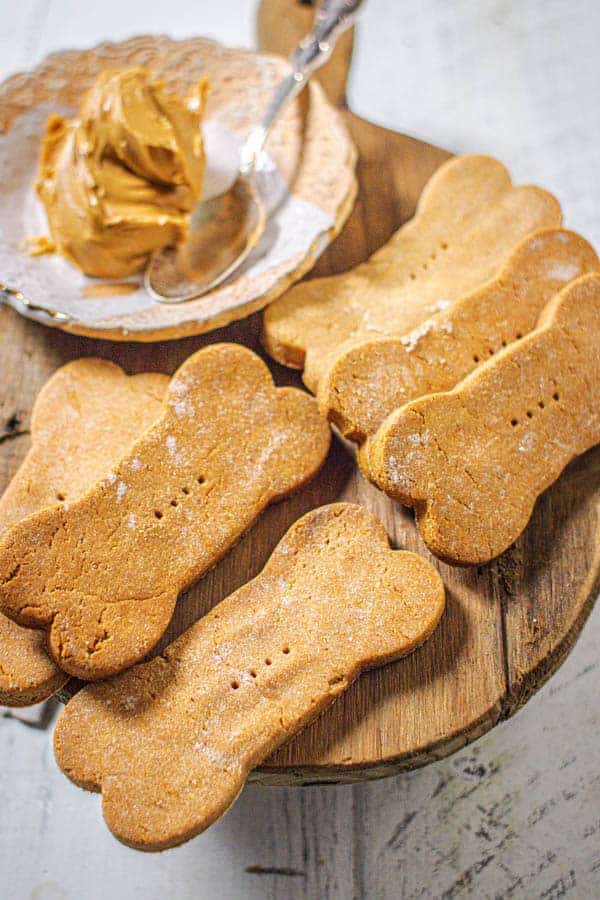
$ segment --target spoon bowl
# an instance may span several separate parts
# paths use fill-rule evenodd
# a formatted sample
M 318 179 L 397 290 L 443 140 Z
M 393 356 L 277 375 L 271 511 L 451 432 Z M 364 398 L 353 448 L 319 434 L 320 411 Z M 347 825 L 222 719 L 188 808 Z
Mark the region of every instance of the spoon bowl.
M 252 173 L 247 175 L 239 174 L 232 187 L 225 193 L 200 203 L 192 215 L 188 239 L 180 245 L 164 248 L 154 253 L 145 273 L 145 285 L 150 294 L 163 303 L 181 303 L 203 295 L 222 283 L 239 268 L 259 242 L 265 230 L 267 213 Z

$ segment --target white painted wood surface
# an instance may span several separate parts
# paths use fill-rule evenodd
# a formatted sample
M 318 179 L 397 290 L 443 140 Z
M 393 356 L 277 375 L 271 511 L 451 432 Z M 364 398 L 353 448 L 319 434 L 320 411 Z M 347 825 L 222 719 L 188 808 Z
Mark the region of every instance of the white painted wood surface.
M 457 756 L 397 779 L 351 787 L 290 789 L 247 788 L 232 813 L 201 837 L 179 849 L 156 856 L 145 856 L 115 843 L 101 823 L 98 798 L 73 788 L 55 769 L 49 734 L 6 717 L 0 720 L 0 900 L 36 900 L 126 898 L 290 898 L 581 898 L 600 897 L 600 758 L 598 693 L 600 605 L 568 661 L 551 682 L 515 717 Z M 458 151 L 488 151 L 504 159 L 519 180 L 536 181 L 559 194 L 567 222 L 600 246 L 599 181 L 600 113 L 600 4 L 595 0 L 424 0 L 414 5 L 391 0 L 371 0 L 361 31 L 351 90 L 352 108 L 366 117 Z M 230 43 L 252 43 L 254 0 L 168 0 L 109 0 L 97 5 L 69 0 L 0 0 L 0 77 L 36 63 L 49 51 L 149 31 L 210 34 Z M 431 80 L 428 92 L 417 87 L 425 71 Z

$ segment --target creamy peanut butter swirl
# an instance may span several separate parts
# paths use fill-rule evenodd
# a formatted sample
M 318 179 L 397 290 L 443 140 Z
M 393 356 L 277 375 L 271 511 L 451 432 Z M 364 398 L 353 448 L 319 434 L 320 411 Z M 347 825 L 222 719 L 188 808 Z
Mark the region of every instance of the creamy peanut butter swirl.
M 209 84 L 203 78 L 185 99 L 167 93 L 161 80 L 153 80 L 150 72 L 141 67 L 123 71 L 107 70 L 101 73 L 92 89 L 84 96 L 78 118 L 69 120 L 57 115 L 50 116 L 42 147 L 37 191 L 46 209 L 52 239 L 58 251 L 90 276 L 120 278 L 140 270 L 155 249 L 182 241 L 187 235 L 189 214 L 202 193 L 205 163 L 201 126 Z

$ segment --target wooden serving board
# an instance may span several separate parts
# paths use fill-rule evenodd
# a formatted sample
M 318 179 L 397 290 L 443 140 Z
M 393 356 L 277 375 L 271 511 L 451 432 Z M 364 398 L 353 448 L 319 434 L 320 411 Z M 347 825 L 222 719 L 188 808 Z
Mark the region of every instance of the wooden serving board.
M 253 774 L 255 780 L 270 784 L 358 781 L 413 768 L 447 755 L 514 713 L 560 664 L 573 645 L 595 599 L 600 569 L 599 537 L 600 455 L 599 447 L 575 462 L 540 500 L 529 527 L 513 548 L 492 564 L 474 569 L 454 569 L 435 561 L 447 586 L 447 612 L 433 637 L 411 657 L 361 677 L 333 707 Z M 0 487 L 6 484 L 26 452 L 30 412 L 38 390 L 55 368 L 76 357 L 91 355 L 112 359 L 131 373 L 150 370 L 172 373 L 196 348 L 217 341 L 238 341 L 261 353 L 259 315 L 201 337 L 153 344 L 110 343 L 75 336 L 36 325 L 7 308 L 0 310 L 0 356 L 4 378 L 0 404 Z M 418 537 L 412 515 L 363 480 L 350 454 L 336 440 L 324 469 L 300 494 L 270 509 L 236 548 L 180 601 L 163 647 L 220 600 L 260 571 L 278 540 L 298 517 L 312 508 L 341 498 L 361 503 L 374 511 L 385 524 L 393 544 L 417 551 L 432 559 Z M 346 228 L 313 269 L 312 276 L 340 272 L 365 259 L 413 214 L 423 185 L 449 153 L 413 139 L 379 128 L 347 112 L 346 121 L 359 151 L 359 200 Z M 278 384 L 300 384 L 299 375 L 267 360 Z

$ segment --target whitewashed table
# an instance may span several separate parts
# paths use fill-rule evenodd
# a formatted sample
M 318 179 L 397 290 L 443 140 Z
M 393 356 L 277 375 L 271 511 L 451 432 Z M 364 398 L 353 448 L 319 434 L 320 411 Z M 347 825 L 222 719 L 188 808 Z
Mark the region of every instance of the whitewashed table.
M 0 898 L 42 900 L 119 898 L 286 898 L 559 898 L 600 897 L 599 607 L 591 617 L 576 648 L 554 679 L 514 718 L 453 758 L 396 779 L 357 786 L 284 789 L 248 787 L 233 811 L 207 833 L 186 846 L 158 856 L 141 855 L 114 842 L 101 822 L 98 798 L 73 788 L 55 769 L 48 732 L 32 729 L 13 719 L 0 719 Z M 537 181 L 560 196 L 569 226 L 578 229 L 600 247 L 600 51 L 600 4 L 595 0 L 428 0 L 411 4 L 393 0 L 371 0 L 360 35 L 351 88 L 353 110 L 365 117 L 457 151 L 489 151 L 504 160 L 519 181 Z M 253 0 L 168 0 L 108 0 L 98 5 L 64 0 L 0 0 L 0 77 L 37 62 L 49 51 L 147 31 L 209 34 L 236 45 L 253 43 Z M 430 89 L 421 87 L 426 72 Z

